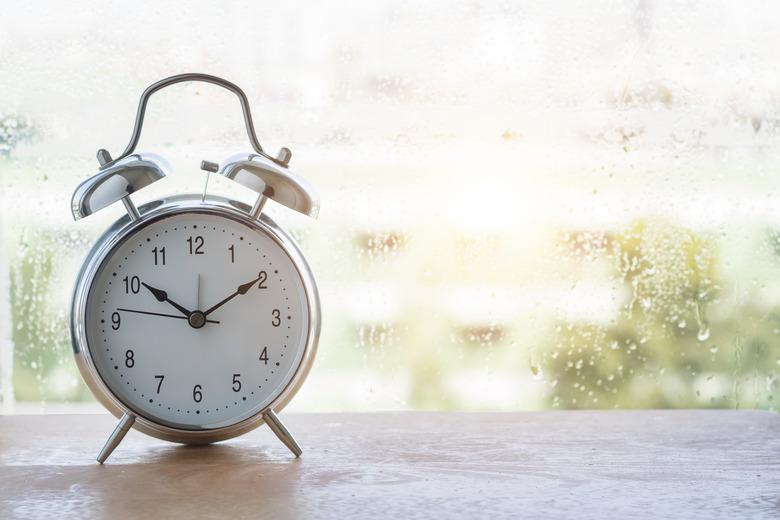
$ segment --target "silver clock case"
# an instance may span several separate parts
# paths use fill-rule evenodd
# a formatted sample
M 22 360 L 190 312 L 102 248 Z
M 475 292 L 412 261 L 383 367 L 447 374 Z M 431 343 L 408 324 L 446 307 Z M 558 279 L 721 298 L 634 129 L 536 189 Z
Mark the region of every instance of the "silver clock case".
M 259 427 L 264 423 L 263 414 L 269 410 L 277 412 L 283 409 L 298 391 L 312 366 L 316 352 L 321 323 L 319 298 L 313 274 L 304 257 L 294 240 L 266 215 L 261 215 L 259 219 L 250 216 L 248 205 L 220 197 L 209 197 L 203 201 L 200 195 L 183 195 L 148 203 L 138 208 L 142 218 L 133 221 L 127 216 L 122 217 L 103 234 L 89 253 L 78 276 L 73 294 L 71 314 L 71 336 L 76 362 L 82 376 L 96 398 L 118 419 L 127 413 L 137 418 L 132 426 L 141 432 L 163 440 L 188 444 L 205 444 L 233 438 Z M 301 360 L 291 380 L 269 405 L 252 416 L 232 425 L 215 429 L 193 430 L 176 428 L 161 424 L 130 407 L 114 394 L 102 378 L 93 361 L 86 335 L 86 307 L 89 290 L 103 262 L 115 247 L 138 230 L 162 218 L 181 213 L 197 213 L 214 214 L 235 220 L 267 234 L 284 250 L 291 260 L 302 280 L 308 306 L 309 320 L 305 346 Z

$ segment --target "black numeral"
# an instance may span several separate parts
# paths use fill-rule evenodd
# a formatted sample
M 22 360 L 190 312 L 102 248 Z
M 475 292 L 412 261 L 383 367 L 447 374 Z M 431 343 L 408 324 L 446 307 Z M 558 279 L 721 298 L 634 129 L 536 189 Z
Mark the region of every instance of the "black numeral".
M 162 265 L 166 265 L 166 260 L 165 247 L 159 248 L 155 247 L 152 251 L 154 255 L 154 265 L 157 267 L 158 263 Z
M 191 236 L 186 240 L 189 244 L 189 254 L 193 254 L 197 255 L 204 254 L 202 250 L 204 244 L 204 240 L 202 236 L 197 236 L 193 237 Z
M 155 375 L 154 378 L 159 380 L 158 381 L 157 389 L 156 393 L 159 394 L 161 389 L 161 386 L 165 377 L 164 375 Z
M 260 355 L 259 360 L 264 362 L 264 364 L 268 365 L 268 360 L 267 347 L 264 347 Z
M 272 314 L 274 318 L 272 321 L 272 325 L 275 327 L 279 326 L 281 322 L 280 315 L 280 311 L 277 309 L 273 309 Z
M 125 356 L 125 365 L 128 369 L 133 367 L 135 363 L 134 358 L 134 354 L 133 350 L 130 349 L 126 351 Z
M 193 391 L 193 399 L 196 403 L 200 403 L 202 400 L 202 391 L 201 393 L 202 388 L 201 385 L 195 385 Z
M 258 288 L 261 289 L 267 289 L 267 287 L 265 283 L 267 279 L 267 273 L 264 271 L 260 271 L 259 274 L 259 281 Z
M 117 312 L 113 312 L 111 317 L 112 325 L 112 329 L 117 331 L 120 327 L 121 323 L 121 317 L 119 313 Z
M 235 259 L 235 250 L 234 245 L 232 245 L 227 249 L 230 251 L 231 259 L 231 263 L 234 263 Z
M 233 374 L 233 384 L 232 388 L 234 392 L 238 392 L 240 391 L 242 386 L 240 380 L 239 381 L 240 374 Z
M 140 291 L 140 280 L 138 276 L 134 276 L 130 278 L 126 275 L 123 279 L 125 286 L 126 295 L 127 294 L 131 293 L 136 294 Z

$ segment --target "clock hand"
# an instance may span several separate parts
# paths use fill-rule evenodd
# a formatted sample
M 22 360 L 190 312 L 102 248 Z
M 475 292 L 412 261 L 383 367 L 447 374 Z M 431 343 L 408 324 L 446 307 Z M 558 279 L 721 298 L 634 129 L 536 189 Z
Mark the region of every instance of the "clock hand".
M 145 311 L 131 309 L 121 308 L 117 308 L 117 311 L 127 312 L 148 315 L 163 317 L 173 318 L 178 319 L 187 319 L 187 317 L 177 315 L 160 313 Z M 206 320 L 207 323 L 215 323 L 217 324 L 221 322 L 215 320 Z
M 167 302 L 185 315 L 185 318 L 189 316 L 192 313 L 188 309 L 169 299 L 166 291 L 152 287 L 142 281 L 142 285 L 148 289 L 154 296 L 159 302 Z
M 200 273 L 198 273 L 197 278 L 196 300 L 196 308 L 199 309 L 201 308 L 200 304 L 201 294 L 201 277 Z
M 241 285 L 237 289 L 237 290 L 218 303 L 213 306 L 204 312 L 204 316 L 208 316 L 212 312 L 226 303 L 238 295 L 242 295 L 247 293 L 256 282 L 260 280 L 262 276 L 258 274 L 258 277 L 251 281 Z

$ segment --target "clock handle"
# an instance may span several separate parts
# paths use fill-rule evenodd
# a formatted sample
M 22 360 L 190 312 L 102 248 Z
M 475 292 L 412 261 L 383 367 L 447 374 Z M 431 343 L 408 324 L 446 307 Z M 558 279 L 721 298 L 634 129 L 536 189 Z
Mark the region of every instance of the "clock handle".
M 294 454 L 296 458 L 301 456 L 302 450 L 294 438 L 273 410 L 269 409 L 262 415 L 265 421 L 274 433 L 290 450 Z
M 133 414 L 125 413 L 116 427 L 109 437 L 96 459 L 98 463 L 103 464 L 106 460 L 120 443 L 134 423 L 136 418 Z
M 255 131 L 248 99 L 242 89 L 230 81 L 211 75 L 200 73 L 186 73 L 168 77 L 154 83 L 145 89 L 140 98 L 132 135 L 128 144 L 123 152 L 115 161 L 128 156 L 134 151 L 139 140 L 144 120 L 147 103 L 152 94 L 166 87 L 177 83 L 199 81 L 213 84 L 224 88 L 236 94 L 240 102 L 246 129 L 249 140 L 256 153 L 276 163 L 284 165 L 284 157 L 276 158 L 265 153 L 257 138 Z

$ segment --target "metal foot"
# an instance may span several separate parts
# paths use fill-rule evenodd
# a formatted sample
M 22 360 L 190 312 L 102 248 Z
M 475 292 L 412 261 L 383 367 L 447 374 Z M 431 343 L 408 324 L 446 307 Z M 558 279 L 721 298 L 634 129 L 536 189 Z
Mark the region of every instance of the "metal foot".
M 123 439 L 135 421 L 135 416 L 128 413 L 124 414 L 119 423 L 109 437 L 96 459 L 102 465 Z
M 273 410 L 268 409 L 263 415 L 265 421 L 278 438 L 285 444 L 296 457 L 300 457 L 302 453 L 301 448 Z

